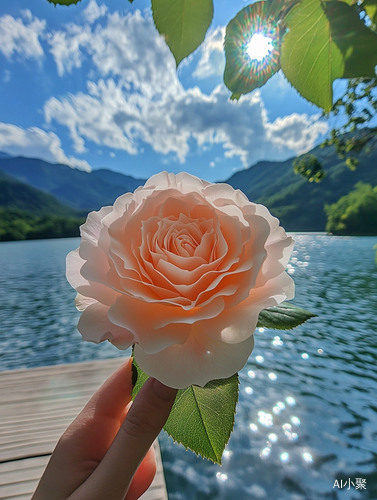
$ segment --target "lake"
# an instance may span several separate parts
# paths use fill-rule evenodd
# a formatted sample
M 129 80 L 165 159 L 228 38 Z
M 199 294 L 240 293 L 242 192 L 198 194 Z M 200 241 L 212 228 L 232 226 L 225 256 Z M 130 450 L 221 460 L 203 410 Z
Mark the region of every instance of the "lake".
M 176 445 L 162 432 L 160 440 L 170 500 L 254 500 L 377 499 L 377 269 L 373 247 L 377 242 L 377 238 L 344 238 L 314 235 L 294 235 L 296 245 L 288 269 L 296 284 L 296 297 L 294 303 L 319 315 L 293 331 L 257 330 L 255 348 L 240 376 L 241 381 L 235 428 L 225 452 L 222 467 L 213 464 Z M 0 370 L 21 368 L 105 358 L 125 355 L 107 342 L 98 346 L 82 341 L 76 327 L 79 315 L 74 306 L 75 291 L 65 281 L 65 255 L 79 244 L 79 239 L 70 239 L 0 243 Z

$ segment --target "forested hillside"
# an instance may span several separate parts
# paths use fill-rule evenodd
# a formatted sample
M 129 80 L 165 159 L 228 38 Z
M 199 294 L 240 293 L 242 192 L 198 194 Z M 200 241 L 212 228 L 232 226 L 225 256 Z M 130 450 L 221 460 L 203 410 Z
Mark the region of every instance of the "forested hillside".
M 358 168 L 353 171 L 337 156 L 333 147 L 323 148 L 317 147 L 311 153 L 317 156 L 323 164 L 327 176 L 319 183 L 311 183 L 293 172 L 293 159 L 282 162 L 261 162 L 251 168 L 238 172 L 226 181 L 234 187 L 243 190 L 249 199 L 266 205 L 273 214 L 280 219 L 282 226 L 289 231 L 324 231 L 326 224 L 326 216 L 323 205 L 337 202 L 339 198 L 349 193 L 359 181 L 377 186 L 377 152 L 375 151 L 368 155 L 360 155 Z
M 79 211 L 63 204 L 50 195 L 12 178 L 0 172 L 0 241 L 46 238 L 68 237 L 79 236 L 79 225 L 83 223 L 85 219 Z
M 59 164 L 51 164 L 45 161 L 38 159 L 20 157 L 10 158 L 4 158 L 0 157 L 0 170 L 16 179 L 52 195 L 62 203 L 83 211 L 99 210 L 102 206 L 112 204 L 116 198 L 125 192 L 134 190 L 140 185 L 144 184 L 145 180 L 134 179 L 133 177 L 120 174 L 104 169 L 97 170 L 90 173 Z
M 9 209 L 15 209 L 28 212 L 37 215 L 48 214 L 62 216 L 73 216 L 84 215 L 84 213 L 63 204 L 49 194 L 35 188 L 23 182 L 21 182 L 5 174 L 0 171 L 0 206 Z
M 335 204 L 329 205 L 325 205 L 325 209 L 328 219 L 326 227 L 327 231 L 337 235 L 347 235 L 362 236 L 377 235 L 377 186 L 373 186 L 360 182 L 356 184 L 356 188 L 347 195 L 340 198 Z

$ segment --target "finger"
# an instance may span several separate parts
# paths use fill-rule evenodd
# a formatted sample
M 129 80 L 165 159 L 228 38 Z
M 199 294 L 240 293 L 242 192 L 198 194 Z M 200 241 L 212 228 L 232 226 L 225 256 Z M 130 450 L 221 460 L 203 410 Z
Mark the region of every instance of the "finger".
M 155 476 L 157 467 L 156 466 L 156 460 L 153 445 L 148 451 L 146 455 L 137 469 L 127 493 L 125 500 L 135 500 L 139 499 L 142 494 L 148 489 L 152 482 Z
M 98 465 L 106 453 L 114 439 L 124 419 L 125 408 L 131 399 L 132 383 L 131 371 L 132 359 L 128 358 L 107 380 L 93 396 L 81 412 L 64 433 L 55 449 L 33 497 L 33 500 L 45 499 L 54 500 L 65 499 L 83 483 Z
M 72 496 L 70 500 L 81 500 L 88 498 L 95 500 L 123 500 L 131 483 L 132 478 L 146 453 L 161 430 L 167 419 L 174 402 L 177 390 L 166 387 L 157 380 L 150 378 L 143 386 L 131 407 L 126 418 L 106 455 L 93 473 L 77 491 Z

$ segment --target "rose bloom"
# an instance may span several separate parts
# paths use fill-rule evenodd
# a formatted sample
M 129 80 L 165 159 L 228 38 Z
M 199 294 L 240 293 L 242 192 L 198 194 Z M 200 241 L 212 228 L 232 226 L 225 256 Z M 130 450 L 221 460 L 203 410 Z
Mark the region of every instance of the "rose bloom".
M 170 387 L 184 388 L 194 384 L 201 386 L 212 380 L 230 377 L 244 366 L 254 347 L 253 335 L 260 311 L 294 297 L 294 283 L 285 271 L 294 243 L 264 206 L 250 202 L 242 192 L 226 184 L 213 184 L 186 173 L 176 175 L 163 172 L 150 178 L 143 187 L 119 197 L 111 207 L 103 207 L 99 212 L 91 212 L 81 230 L 81 246 L 67 256 L 67 278 L 77 292 L 76 305 L 82 314 L 77 327 L 84 339 L 97 343 L 108 340 L 121 350 L 135 345 L 134 356 L 141 369 Z

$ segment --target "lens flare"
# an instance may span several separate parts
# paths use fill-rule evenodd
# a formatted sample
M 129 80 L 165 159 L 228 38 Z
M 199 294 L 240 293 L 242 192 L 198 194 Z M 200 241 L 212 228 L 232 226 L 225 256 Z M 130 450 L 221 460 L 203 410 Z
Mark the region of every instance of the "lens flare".
M 246 47 L 246 51 L 251 60 L 256 59 L 257 61 L 261 61 L 270 54 L 273 49 L 272 42 L 272 38 L 265 36 L 260 33 L 255 33 L 250 40 Z
M 280 69 L 280 27 L 270 13 L 266 2 L 257 2 L 241 10 L 229 24 L 227 28 L 225 40 L 226 65 L 224 75 L 224 81 L 228 87 L 236 95 L 250 92 L 256 88 L 261 86 L 274 74 Z

